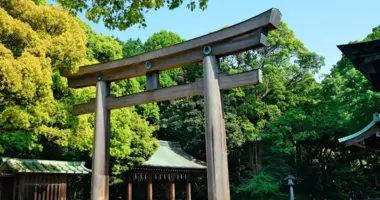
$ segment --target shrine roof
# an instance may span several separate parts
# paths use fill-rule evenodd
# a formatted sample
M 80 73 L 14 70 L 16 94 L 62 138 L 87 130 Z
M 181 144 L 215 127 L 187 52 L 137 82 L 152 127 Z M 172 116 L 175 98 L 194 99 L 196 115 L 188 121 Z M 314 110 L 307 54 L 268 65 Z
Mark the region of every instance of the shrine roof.
M 197 159 L 190 155 L 185 152 L 177 142 L 160 141 L 160 146 L 156 152 L 151 156 L 149 160 L 144 163 L 141 167 L 150 168 L 159 168 L 180 169 L 189 169 L 206 170 L 206 163 Z
M 361 144 L 362 143 L 366 140 L 368 140 L 368 144 L 380 141 L 380 132 L 379 134 L 380 128 L 380 114 L 378 113 L 374 113 L 373 118 L 373 119 L 366 127 L 359 131 L 355 133 L 339 139 L 338 141 L 341 143 L 345 143 L 348 146 L 355 145 L 361 147 L 365 147 L 365 143 Z
M 375 40 L 357 43 L 348 44 L 342 45 L 338 45 L 338 47 L 343 53 L 362 74 L 372 83 L 376 91 L 380 91 L 380 39 Z
M 8 174 L 13 173 L 40 173 L 63 174 L 88 174 L 92 171 L 84 166 L 84 162 L 68 161 L 43 160 L 29 159 L 21 159 L 15 158 L 1 157 L 0 173 L 4 173 Z

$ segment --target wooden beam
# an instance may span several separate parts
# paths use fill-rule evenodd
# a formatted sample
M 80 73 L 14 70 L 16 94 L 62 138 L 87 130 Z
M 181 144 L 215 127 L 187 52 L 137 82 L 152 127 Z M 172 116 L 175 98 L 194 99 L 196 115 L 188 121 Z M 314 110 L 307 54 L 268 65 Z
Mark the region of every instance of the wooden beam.
M 102 72 L 104 81 L 113 81 L 130 78 L 143 75 L 153 71 L 163 71 L 194 64 L 202 61 L 204 54 L 202 53 L 203 47 L 199 47 L 182 52 L 179 52 L 174 55 L 164 57 L 148 61 L 153 66 L 147 70 L 146 63 L 138 63 L 122 67 L 109 69 Z M 251 33 L 217 44 L 211 44 L 212 52 L 211 54 L 220 57 L 251 49 L 262 47 L 266 45 L 266 32 L 262 28 Z M 97 80 L 97 73 L 91 73 L 68 78 L 68 83 L 69 87 L 77 88 L 95 85 Z
M 218 77 L 219 82 L 219 86 L 221 90 L 227 90 L 240 87 L 257 84 L 263 81 L 262 76 L 262 71 L 260 70 L 253 70 L 251 71 L 229 75 L 226 73 L 219 74 L 219 79 Z
M 279 26 L 281 19 L 281 14 L 279 10 L 275 8 L 272 8 L 258 15 L 247 20 L 242 22 L 214 32 L 186 41 L 182 43 L 164 48 L 154 51 L 141 54 L 135 56 L 113 61 L 107 63 L 103 63 L 87 66 L 82 67 L 74 74 L 63 72 L 66 77 L 82 76 L 86 74 L 90 74 L 121 67 L 131 66 L 138 63 L 145 63 L 145 62 L 159 59 L 163 57 L 171 56 L 181 52 L 187 51 L 191 49 L 199 48 L 220 42 L 236 37 L 240 36 L 261 28 L 265 28 L 267 31 L 275 29 Z
M 182 98 L 191 96 L 202 95 L 204 90 L 203 83 L 203 79 L 198 79 L 192 83 L 164 88 L 157 89 L 120 97 L 115 97 L 109 96 L 107 99 L 107 104 L 106 108 L 109 110 L 138 105 L 147 103 L 158 102 L 174 99 Z M 223 90 L 256 84 L 262 81 L 261 70 L 254 70 L 252 71 L 246 72 L 230 75 L 223 73 L 219 74 L 219 81 L 220 89 Z M 95 101 L 91 100 L 90 103 L 74 105 L 73 110 L 74 114 L 78 115 L 96 112 L 95 111 Z

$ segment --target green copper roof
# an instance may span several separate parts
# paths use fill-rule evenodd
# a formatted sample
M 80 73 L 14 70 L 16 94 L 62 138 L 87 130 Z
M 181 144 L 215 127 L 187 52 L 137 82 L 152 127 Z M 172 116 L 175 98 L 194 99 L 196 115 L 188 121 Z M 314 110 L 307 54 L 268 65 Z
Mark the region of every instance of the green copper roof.
M 13 158 L 1 157 L 0 173 L 43 173 L 66 174 L 88 174 L 92 171 L 84 166 L 84 162 L 64 161 L 43 160 L 27 159 L 21 159 Z
M 341 143 L 346 143 L 348 146 L 361 141 L 370 137 L 375 134 L 376 134 L 376 132 L 380 130 L 376 128 L 377 123 L 380 122 L 380 114 L 378 113 L 374 113 L 372 122 L 365 127 L 365 128 L 360 131 L 353 134 L 339 139 L 338 141 Z M 372 130 L 374 128 L 377 130 Z
M 206 165 L 205 162 L 196 159 L 188 154 L 182 150 L 181 146 L 176 142 L 160 141 L 160 146 L 157 151 L 153 154 L 149 160 L 142 165 L 144 167 L 170 168 L 175 169 L 206 169 Z

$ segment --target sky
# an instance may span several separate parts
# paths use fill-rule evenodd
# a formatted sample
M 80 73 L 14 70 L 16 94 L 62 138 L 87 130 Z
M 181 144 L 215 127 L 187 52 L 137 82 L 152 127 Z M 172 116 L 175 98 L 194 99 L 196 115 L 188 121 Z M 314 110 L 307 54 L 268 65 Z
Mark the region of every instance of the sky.
M 173 32 L 186 39 L 191 39 L 219 29 L 227 25 L 232 25 L 240 22 L 257 15 L 271 8 L 279 8 L 282 14 L 282 18 L 294 32 L 296 37 L 300 39 L 309 50 L 325 57 L 325 65 L 316 77 L 318 81 L 322 79 L 322 74 L 327 74 L 333 66 L 341 57 L 341 53 L 335 45 L 345 44 L 351 41 L 363 39 L 366 35 L 370 33 L 374 27 L 380 25 L 380 0 L 269 0 L 209 0 L 208 7 L 205 11 L 197 10 L 192 12 L 184 5 L 175 10 L 169 10 L 165 8 L 155 11 L 149 11 L 146 16 L 147 28 L 132 27 L 124 31 L 112 30 L 107 29 L 102 23 L 96 24 L 86 21 L 92 26 L 95 31 L 104 35 L 112 35 L 124 40 L 140 38 L 143 42 L 152 35 L 161 30 L 165 30 Z

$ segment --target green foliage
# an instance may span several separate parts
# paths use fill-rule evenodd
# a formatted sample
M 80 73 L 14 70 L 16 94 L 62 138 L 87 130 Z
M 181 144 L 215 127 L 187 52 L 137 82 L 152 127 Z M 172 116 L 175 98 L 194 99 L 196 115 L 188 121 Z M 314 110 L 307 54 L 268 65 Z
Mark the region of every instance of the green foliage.
M 311 90 L 312 98 L 308 97 L 309 101 L 287 110 L 283 113 L 281 117 L 271 122 L 265 132 L 265 137 L 271 141 L 270 152 L 282 155 L 282 159 L 293 168 L 291 173 L 296 173 L 301 181 L 296 186 L 296 190 L 305 194 L 309 194 L 315 198 L 338 199 L 349 198 L 352 189 L 360 188 L 364 195 L 373 196 L 379 195 L 372 188 L 377 188 L 373 175 L 380 163 L 377 159 L 371 159 L 378 156 L 378 152 L 364 151 L 355 147 L 346 147 L 338 143 L 338 138 L 351 134 L 364 128 L 372 119 L 372 115 L 380 105 L 378 94 L 372 91 L 372 87 L 367 80 L 344 56 L 333 68 L 323 81 Z M 365 40 L 370 40 L 378 37 L 378 31 L 375 27 Z
M 32 0 L 36 5 L 47 6 L 48 4 L 48 0 Z
M 151 138 L 155 127 L 150 125 L 145 119 L 151 119 L 148 117 L 138 115 L 135 108 L 125 108 L 111 112 L 111 138 L 110 149 L 112 173 L 116 175 L 124 172 L 134 166 L 141 164 L 153 154 L 158 147 L 157 140 Z M 85 30 L 87 38 L 87 54 L 86 59 L 88 63 L 105 62 L 121 58 L 123 53 L 122 48 L 119 42 L 111 37 L 100 35 L 93 31 L 90 26 L 77 19 L 83 29 Z M 70 138 L 70 147 L 81 152 L 87 152 L 91 154 L 92 150 L 94 115 L 86 115 L 84 116 L 79 116 L 75 124 L 74 130 Z M 140 92 L 142 88 L 136 79 L 130 79 L 115 82 L 111 84 L 111 93 L 117 96 L 125 95 Z M 87 102 L 90 98 L 94 98 L 94 88 L 89 88 L 72 91 L 74 96 L 68 98 L 75 99 L 76 103 Z
M 158 132 L 158 137 L 165 140 L 176 141 L 180 142 L 185 149 L 200 159 L 205 160 L 205 156 L 204 129 L 203 99 L 199 97 L 192 97 L 194 98 L 189 98 L 172 101 L 168 104 L 162 104 L 160 110 L 160 128 Z
M 144 51 L 147 52 L 156 50 L 173 45 L 184 41 L 181 37 L 174 33 L 162 30 L 162 31 L 159 32 L 154 34 L 150 37 L 147 40 L 144 45 Z
M 324 64 L 323 57 L 309 51 L 283 21 L 278 30 L 269 32 L 267 39 L 269 45 L 261 49 L 248 51 L 221 58 L 221 72 L 237 73 L 259 68 L 263 71 L 265 79 L 261 84 L 222 92 L 224 116 L 226 125 L 230 177 L 233 199 L 288 199 L 288 187 L 283 180 L 289 174 L 293 174 L 298 178 L 295 187 L 297 199 L 349 199 L 351 189 L 360 188 L 365 195 L 374 196 L 379 195 L 379 188 L 374 177 L 380 177 L 380 156 L 378 152 L 364 150 L 339 144 L 337 139 L 360 130 L 372 120 L 372 115 L 380 106 L 380 96 L 362 74 L 354 68 L 347 58 L 342 57 L 320 84 L 315 81 L 314 76 Z M 90 164 L 94 129 L 94 114 L 74 116 L 71 111 L 73 104 L 84 103 L 95 97 L 95 88 L 71 89 L 67 87 L 67 79 L 59 75 L 61 70 L 76 71 L 79 66 L 113 60 L 167 47 L 185 41 L 179 35 L 166 31 L 155 33 L 145 42 L 130 39 L 125 42 L 95 33 L 89 25 L 54 6 L 46 6 L 46 1 L 11 1 L 0 1 L 0 155 L 35 158 L 84 160 Z M 112 173 L 119 177 L 113 177 L 113 189 L 120 191 L 120 175 L 131 168 L 142 163 L 151 156 L 159 146 L 154 136 L 164 140 L 179 141 L 187 152 L 202 160 L 206 160 L 205 149 L 203 97 L 193 97 L 159 103 L 153 103 L 111 111 L 111 141 L 110 148 Z M 143 11 L 168 5 L 178 7 L 183 1 L 156 2 L 133 1 L 134 6 L 123 10 L 131 2 L 123 1 L 104 2 L 60 0 L 63 5 L 74 10 L 84 9 L 92 20 L 98 21 L 103 17 L 109 27 L 123 29 L 135 24 L 144 24 Z M 198 64 L 160 73 L 160 86 L 165 87 L 189 83 L 203 76 L 202 64 Z M 118 96 L 144 92 L 146 76 L 111 83 L 111 94 Z M 204 199 L 205 179 L 199 178 L 194 186 L 195 190 L 200 192 L 193 197 Z M 367 41 L 380 38 L 379 26 L 363 40 Z M 128 13 L 121 18 L 114 18 L 124 13 Z M 194 1 L 188 6 L 194 9 Z
M 176 44 L 184 41 L 181 37 L 174 33 L 166 31 L 161 31 L 159 32 L 154 34 L 149 38 L 147 40 L 144 44 L 144 52 L 149 52 Z M 182 73 L 183 73 L 181 68 L 177 68 L 172 70 L 161 72 L 160 75 L 160 86 L 162 87 L 166 87 L 176 85 L 178 83 Z
M 258 174 L 252 179 L 247 182 L 240 185 L 235 189 L 235 191 L 244 195 L 243 199 L 251 199 L 249 198 L 257 199 L 261 199 L 265 198 L 265 199 L 277 196 L 279 195 L 279 181 L 274 177 L 270 175 L 268 175 L 263 171 Z
M 146 27 L 145 15 L 147 11 L 152 10 L 152 9 L 157 10 L 167 6 L 171 10 L 178 8 L 179 6 L 183 4 L 183 0 L 133 0 L 135 1 L 117 0 L 113 1 L 103 0 L 94 1 L 88 0 L 83 1 L 71 0 L 55 0 L 59 3 L 64 7 L 71 10 L 73 14 L 74 13 L 85 11 L 87 19 L 88 19 L 97 23 L 102 20 L 107 28 L 112 29 L 116 28 L 120 30 L 124 30 L 136 24 L 140 26 Z M 198 7 L 203 10 L 207 8 L 207 4 L 208 0 L 198 0 Z M 187 4 L 188 9 L 193 11 L 197 6 L 195 2 L 194 0 Z
M 66 147 L 69 128 L 60 125 L 59 103 L 54 100 L 51 76 L 60 68 L 65 68 L 69 70 L 75 70 L 85 57 L 85 46 L 86 38 L 84 33 L 73 17 L 55 7 L 39 6 L 30 1 L 2 1 L 0 5 L 0 82 L 0 108 L 1 112 L 0 119 L 0 137 L 5 140 L 0 145 L 4 152 L 23 152 L 22 148 L 41 150 L 41 146 L 37 141 L 44 136 L 47 140 Z
M 375 26 L 372 30 L 372 31 L 373 32 L 368 35 L 367 36 L 364 40 L 365 41 L 375 40 L 380 38 L 380 25 L 376 27 Z
M 77 19 L 78 22 L 86 33 L 87 42 L 86 45 L 86 54 L 87 58 L 90 62 L 104 62 L 118 59 L 122 57 L 122 48 L 120 44 L 110 36 L 105 36 L 97 34 L 90 26 L 79 19 Z
M 266 194 L 264 189 L 260 191 L 261 197 L 253 195 L 257 198 L 266 198 L 271 196 L 270 191 L 276 193 L 271 189 L 280 187 L 280 181 L 290 173 L 294 171 L 288 158 L 292 155 L 293 145 L 283 137 L 286 133 L 272 133 L 269 128 L 275 126 L 270 123 L 283 119 L 277 123 L 284 124 L 281 130 L 291 129 L 289 122 L 295 123 L 301 117 L 306 118 L 307 114 L 301 112 L 290 115 L 293 119 L 282 118 L 283 113 L 291 109 L 310 106 L 317 102 L 315 95 L 319 87 L 312 76 L 323 66 L 323 58 L 305 48 L 300 40 L 296 39 L 293 33 L 285 23 L 281 23 L 279 30 L 271 32 L 268 37 L 270 46 L 259 50 L 249 51 L 221 59 L 221 65 L 222 71 L 228 71 L 234 73 L 251 70 L 253 68 L 259 68 L 263 70 L 265 79 L 264 83 L 249 87 L 223 92 L 223 101 L 226 124 L 227 140 L 229 159 L 235 161 L 229 163 L 229 168 L 233 185 L 241 183 L 243 176 L 252 174 L 248 167 L 246 150 L 251 141 L 261 138 L 268 142 L 268 154 L 264 156 L 265 178 L 255 179 L 255 184 L 262 184 L 256 181 L 266 182 L 269 189 Z M 160 128 L 157 133 L 159 138 L 170 140 L 180 141 L 187 151 L 201 159 L 205 159 L 203 117 L 203 97 L 193 97 L 160 104 Z M 172 72 L 171 79 L 176 85 L 194 81 L 198 77 L 202 77 L 202 67 L 197 65 L 190 67 L 185 67 Z M 317 133 L 311 131 L 297 134 L 297 139 L 313 139 Z M 162 45 L 160 37 L 156 36 L 145 43 L 153 47 Z M 245 194 L 252 188 L 245 185 L 237 188 L 245 188 L 244 193 L 242 189 L 233 192 L 238 196 Z M 275 143 L 271 143 L 272 138 L 280 138 Z M 169 35 L 168 33 L 160 32 L 161 36 Z M 154 50 L 154 47 L 147 50 Z
M 95 87 L 74 90 L 67 87 L 67 80 L 60 76 L 59 70 L 68 70 L 75 71 L 79 66 L 118 59 L 122 57 L 122 46 L 111 37 L 100 35 L 93 31 L 89 25 L 54 6 L 45 6 L 44 1 L 38 1 L 38 6 L 30 0 L 24 1 L 5 1 L 0 3 L 0 100 L 0 153 L 7 156 L 34 157 L 56 159 L 73 159 L 90 160 L 94 129 L 94 114 L 75 117 L 71 112 L 73 104 L 88 102 L 91 98 L 95 98 Z M 112 127 L 111 157 L 114 174 L 119 174 L 142 162 L 155 152 L 158 146 L 157 140 L 151 138 L 154 128 L 144 119 L 137 114 L 134 108 L 126 108 L 112 113 L 111 118 Z M 125 85 L 118 83 L 112 84 L 111 92 L 120 95 L 141 90 L 139 84 L 134 78 L 126 82 L 131 84 Z
M 137 39 L 135 40 L 130 39 L 125 42 L 119 41 L 121 44 L 122 45 L 123 57 L 130 57 L 144 52 L 144 48 L 143 44 L 140 39 Z
M 112 159 L 114 159 L 113 166 L 113 170 L 114 174 L 119 174 L 126 171 L 131 167 L 140 165 L 144 163 L 155 151 L 158 147 L 158 143 L 157 140 L 152 140 L 152 133 L 154 128 L 149 126 L 148 122 L 144 120 L 136 113 L 127 108 L 122 109 L 113 111 L 111 121 L 111 145 L 110 154 Z

